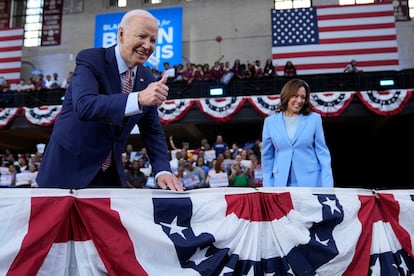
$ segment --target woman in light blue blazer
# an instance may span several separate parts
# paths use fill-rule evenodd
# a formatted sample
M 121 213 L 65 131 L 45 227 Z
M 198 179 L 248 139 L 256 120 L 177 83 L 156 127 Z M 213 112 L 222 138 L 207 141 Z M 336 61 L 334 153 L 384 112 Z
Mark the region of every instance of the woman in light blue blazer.
M 298 79 L 290 79 L 283 87 L 280 94 L 280 101 L 278 112 L 268 117 L 264 121 L 262 136 L 262 160 L 263 182 L 263 187 L 279 187 L 283 186 L 302 187 L 333 187 L 333 177 L 331 165 L 331 155 L 325 141 L 321 115 L 311 111 L 310 104 L 310 87 L 305 81 Z

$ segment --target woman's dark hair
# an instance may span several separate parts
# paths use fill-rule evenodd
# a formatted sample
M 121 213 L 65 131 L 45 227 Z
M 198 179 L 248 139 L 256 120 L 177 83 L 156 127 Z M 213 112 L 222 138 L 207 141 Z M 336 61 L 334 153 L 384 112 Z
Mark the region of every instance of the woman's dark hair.
M 297 92 L 300 87 L 304 87 L 306 92 L 306 96 L 304 105 L 300 111 L 301 114 L 305 115 L 309 115 L 312 111 L 310 105 L 310 87 L 304 80 L 298 79 L 291 79 L 283 86 L 280 95 L 280 103 L 277 110 L 282 112 L 286 111 L 288 107 L 288 103 L 291 98 L 296 95 Z

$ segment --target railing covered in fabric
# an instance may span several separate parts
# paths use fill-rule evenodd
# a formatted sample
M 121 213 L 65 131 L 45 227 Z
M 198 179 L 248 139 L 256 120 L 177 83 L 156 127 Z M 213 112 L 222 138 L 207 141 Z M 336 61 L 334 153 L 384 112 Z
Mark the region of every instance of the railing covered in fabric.
M 181 192 L 175 192 L 152 189 L 135 190 L 127 189 L 88 189 L 73 191 L 58 189 L 2 189 L 0 195 L 0 275 L 221 275 L 412 275 L 414 271 L 414 190 L 388 190 L 374 191 L 363 189 L 323 188 L 211 188 Z
M 409 70 L 395 71 L 367 72 L 363 72 L 355 74 L 345 73 L 309 75 L 297 76 L 308 82 L 313 92 L 340 91 L 360 91 L 394 89 L 405 89 L 414 87 L 414 69 Z M 218 83 L 211 81 L 193 81 L 190 85 L 180 81 L 169 83 L 169 99 L 205 98 L 210 97 L 210 89 L 218 87 L 223 88 L 223 97 L 266 95 L 270 95 L 279 94 L 282 87 L 288 78 L 281 76 L 273 77 L 241 79 L 232 78 L 228 84 Z M 0 107 L 36 107 L 46 105 L 58 105 L 62 103 L 65 89 L 53 89 L 51 90 L 46 90 L 27 92 L 17 92 L 13 91 L 5 92 L 0 92 Z M 393 84 L 386 86 L 380 86 L 380 80 L 392 80 Z

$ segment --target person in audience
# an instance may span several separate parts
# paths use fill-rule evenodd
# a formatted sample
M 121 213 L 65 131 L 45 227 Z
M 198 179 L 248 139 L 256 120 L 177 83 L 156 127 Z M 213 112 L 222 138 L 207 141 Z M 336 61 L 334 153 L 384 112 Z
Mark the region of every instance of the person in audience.
M 37 181 L 36 183 L 36 178 L 38 171 L 38 165 L 35 163 L 30 161 L 28 169 L 32 174 L 30 184 L 32 188 L 37 188 L 38 186 Z
M 147 180 L 147 178 L 143 172 L 141 170 L 141 166 L 139 160 L 134 160 L 132 163 L 131 169 L 126 172 L 126 178 L 127 184 L 129 188 L 144 188 Z
M 45 77 L 44 84 L 44 88 L 47 89 L 52 89 L 52 86 L 54 82 L 51 75 L 49 74 L 48 73 Z
M 164 72 L 163 70 L 162 76 L 166 76 L 168 79 L 168 81 L 172 81 L 175 77 L 176 74 L 175 69 L 175 68 L 171 66 L 169 62 L 164 62 L 163 67 L 164 65 Z
M 70 71 L 67 76 L 62 82 L 61 84 L 61 88 L 65 88 L 64 89 L 68 88 L 69 85 L 71 81 L 73 74 L 73 73 L 74 72 Z
M 221 79 L 220 78 L 221 83 L 225 84 L 225 85 L 229 84 L 229 83 L 234 75 L 233 71 L 232 70 L 231 65 L 229 61 L 226 61 L 223 68 L 223 73 Z
M 170 161 L 170 166 L 173 173 L 176 174 L 177 171 L 179 166 L 179 160 L 183 160 L 182 153 L 181 149 L 177 149 L 179 150 L 174 150 L 175 155 L 173 159 L 172 157 Z
M 61 86 L 61 80 L 60 82 L 58 73 L 54 72 L 53 74 L 52 81 L 50 88 L 53 89 L 60 88 Z
M 244 77 L 245 65 L 241 63 L 240 59 L 235 59 L 235 60 L 232 67 L 232 71 L 234 75 L 234 77 L 241 79 Z
M 205 172 L 201 168 L 197 166 L 193 166 L 193 162 L 186 160 L 184 165 L 183 180 L 184 183 L 188 183 L 185 186 L 188 188 L 193 188 L 191 189 L 198 188 L 203 188 L 207 187 L 206 184 L 206 176 Z
M 175 82 L 182 82 L 183 80 L 184 67 L 183 64 L 178 64 L 178 65 L 173 67 L 175 67 L 175 76 L 173 80 Z
M 263 175 L 261 163 L 259 159 L 255 154 L 251 154 L 249 157 L 250 162 L 251 160 L 251 165 L 248 171 L 249 178 L 250 180 L 250 184 L 249 186 L 258 188 L 263 186 Z
M 176 147 L 172 136 L 169 137 L 170 145 L 174 151 L 176 151 L 180 150 L 181 152 L 181 157 L 186 160 L 190 160 L 192 163 L 194 160 L 194 156 L 190 148 L 189 142 L 183 141 L 182 144 L 182 148 L 180 149 Z
M 43 74 L 39 74 L 37 77 L 37 78 L 34 85 L 35 85 L 35 90 L 37 90 L 38 91 L 46 88 L 46 84 L 45 81 L 44 76 Z
M 10 90 L 10 86 L 7 80 L 8 79 L 6 79 L 2 76 L 0 76 L 0 92 L 8 92 Z
M 230 186 L 237 187 L 249 187 L 250 183 L 249 176 L 243 172 L 240 164 L 239 163 L 235 163 L 231 165 L 231 173 L 229 177 L 229 182 Z
M 22 77 L 17 84 L 13 87 L 13 91 L 14 90 L 18 92 L 26 92 L 27 90 L 27 86 L 26 82 Z
M 254 70 L 255 68 L 254 73 L 255 71 L 254 76 L 254 77 L 259 78 L 263 77 L 263 68 L 261 66 L 261 62 L 260 60 L 256 60 L 254 64 Z
M 245 69 L 243 73 L 243 78 L 245 79 L 254 78 L 256 73 L 255 65 L 249 61 L 247 61 L 247 67 L 245 67 Z
M 211 74 L 210 65 L 207 63 L 206 63 L 202 65 L 203 76 L 203 80 L 211 80 Z
M 213 144 L 212 147 L 215 151 L 216 152 L 216 156 L 220 153 L 224 153 L 225 149 L 229 148 L 227 143 L 224 140 L 222 135 L 220 134 L 216 136 L 216 140 Z
M 226 173 L 226 171 L 224 167 L 224 163 L 223 160 L 219 159 L 214 159 L 211 163 L 211 168 L 207 174 L 206 182 L 209 187 L 210 185 L 210 180 L 216 176 L 214 175 Z M 225 181 L 226 179 L 226 184 L 223 184 L 223 186 L 227 186 L 228 184 L 228 179 L 226 176 Z
M 192 82 L 196 81 L 200 81 L 204 80 L 204 76 L 203 65 L 199 64 L 198 64 L 193 72 L 192 77 Z
M 291 60 L 287 61 L 284 67 L 284 76 L 287 77 L 295 77 L 297 75 L 297 71 L 295 66 Z
M 204 171 L 205 175 L 207 175 L 210 169 L 210 168 L 205 160 L 203 156 L 199 155 L 198 155 L 196 159 L 196 163 L 195 166 L 200 168 Z
M 347 73 L 355 73 L 362 72 L 362 67 L 361 69 L 358 65 L 358 62 L 354 59 L 352 60 L 351 60 L 349 64 L 348 63 L 344 69 L 344 72 Z
M 323 128 L 321 115 L 311 110 L 310 103 L 310 87 L 306 82 L 300 79 L 290 79 L 282 88 L 280 95 L 280 102 L 277 113 L 265 118 L 262 133 L 262 157 L 261 157 L 263 176 L 263 186 L 270 187 L 297 186 L 308 187 L 333 187 L 333 177 L 331 165 L 331 155 L 326 143 Z
M 275 76 L 277 75 L 276 68 L 273 64 L 273 62 L 272 58 L 268 58 L 265 63 L 263 70 L 263 76 L 266 77 L 270 77 Z
M 215 61 L 214 66 L 211 68 L 210 73 L 210 80 L 214 81 L 218 83 L 219 83 L 224 73 L 219 61 Z
M 223 160 L 225 167 L 226 172 L 234 162 L 234 158 L 233 160 L 231 152 L 229 148 L 225 149 L 225 150 L 223 154 Z
M 195 65 L 189 62 L 186 64 L 186 68 L 183 73 L 183 82 L 184 80 L 187 84 L 191 84 L 191 83 L 193 79 L 193 73 L 195 69 Z
M 158 21 L 149 11 L 136 9 L 127 12 L 122 18 L 118 27 L 117 44 L 107 48 L 93 48 L 81 50 L 76 57 L 76 65 L 71 82 L 66 92 L 61 112 L 55 123 L 51 136 L 45 150 L 37 178 L 38 187 L 78 189 L 85 188 L 112 187 L 128 187 L 122 162 L 122 155 L 127 140 L 134 126 L 138 126 L 150 160 L 156 183 L 160 188 L 181 191 L 185 190 L 171 171 L 165 135 L 158 114 L 158 106 L 168 98 L 167 78 L 165 77 L 158 81 L 153 77 L 152 73 L 145 68 L 144 64 L 155 50 L 158 32 Z M 127 91 L 123 93 L 123 86 Z M 130 82 L 129 86 L 124 84 Z

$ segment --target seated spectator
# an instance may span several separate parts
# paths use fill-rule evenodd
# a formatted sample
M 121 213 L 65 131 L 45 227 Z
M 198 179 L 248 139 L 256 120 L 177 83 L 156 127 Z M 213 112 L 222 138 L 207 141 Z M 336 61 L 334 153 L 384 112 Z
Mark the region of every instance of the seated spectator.
M 188 160 L 189 160 L 192 162 L 194 162 L 194 156 L 192 152 L 189 148 L 189 143 L 184 141 L 183 143 L 182 141 L 182 148 L 180 149 L 176 147 L 172 136 L 169 137 L 170 145 L 174 151 L 181 151 L 181 159 Z
M 11 89 L 16 91 L 19 92 L 25 92 L 26 90 L 26 83 L 24 79 L 22 77 L 17 84 L 12 85 Z
M 244 68 L 243 74 L 243 78 L 245 78 L 246 79 L 255 77 L 256 72 L 255 65 L 249 61 L 247 61 L 247 67 Z
M 286 62 L 284 69 L 284 76 L 287 77 L 293 77 L 297 75 L 297 73 L 296 68 L 292 62 L 292 60 L 291 62 L 290 60 Z
M 255 74 L 254 72 L 254 77 L 258 78 L 263 77 L 263 69 L 262 69 L 260 60 L 256 60 L 254 64 Z
M 203 77 L 204 80 L 211 80 L 211 74 L 210 65 L 208 63 L 204 63 L 206 64 L 202 65 Z
M 192 77 L 193 81 L 199 81 L 204 80 L 204 76 L 203 65 L 199 64 L 195 67 L 197 68 L 193 71 Z
M 225 170 L 223 160 L 219 159 L 214 159 L 212 162 L 212 167 L 209 171 L 207 175 L 206 182 L 209 187 L 225 187 L 229 185 L 229 181 L 228 178 L 227 173 Z
M 56 73 L 53 73 L 53 76 L 51 85 L 51 89 L 53 89 L 60 88 L 61 86 L 61 81 L 59 80 L 58 73 L 54 72 Z
M 179 167 L 179 160 L 183 160 L 182 153 L 181 149 L 179 149 L 171 152 L 171 154 L 170 167 L 172 171 L 172 173 L 177 174 L 177 171 Z
M 31 179 L 30 184 L 32 188 L 37 188 L 38 186 L 37 181 L 36 183 L 36 178 L 38 171 L 38 165 L 35 163 L 30 161 L 28 169 L 31 173 Z
M 34 82 L 35 90 L 39 91 L 40 90 L 45 89 L 46 85 L 45 78 L 44 80 L 44 76 L 43 74 L 39 74 L 36 79 L 35 84 Z
M 184 186 L 188 189 L 200 188 L 204 188 L 207 187 L 206 182 L 206 173 L 201 168 L 197 166 L 193 166 L 193 162 L 187 160 L 184 165 L 184 169 L 182 182 Z
M 46 89 L 52 89 L 53 82 L 52 77 L 49 73 L 48 75 L 46 75 L 44 82 L 44 86 L 42 86 Z
M 175 66 L 175 76 L 173 80 L 175 82 L 179 82 L 183 81 L 184 66 L 182 64 L 178 64 L 180 65 Z
M 69 85 L 71 81 L 73 73 L 71 70 L 68 74 L 67 78 L 66 78 L 62 81 L 61 88 L 65 88 L 66 89 Z
M 232 67 L 231 69 L 230 62 L 228 61 L 226 61 L 223 70 L 223 74 L 220 81 L 224 84 L 227 85 L 230 81 L 234 75 L 233 71 L 232 73 Z
M 223 136 L 219 134 L 219 135 L 216 136 L 216 140 L 213 144 L 212 147 L 215 151 L 216 152 L 216 156 L 220 153 L 224 153 L 224 151 L 228 148 L 229 148 L 227 143 L 223 140 Z
M 244 77 L 245 65 L 243 64 L 241 64 L 240 59 L 235 59 L 235 60 L 232 67 L 232 71 L 235 77 L 240 79 Z
M 265 66 L 264 64 L 263 75 L 265 77 L 275 76 L 277 75 L 276 68 L 273 64 L 273 60 L 270 58 L 269 57 L 266 61 Z
M 219 61 L 215 61 L 213 68 L 211 68 L 210 73 L 210 79 L 218 83 L 221 79 L 223 75 L 224 74 L 223 69 L 220 64 Z
M 344 70 L 345 73 L 357 73 L 362 71 L 362 70 L 358 65 L 357 61 L 354 59 L 352 60 L 351 60 L 349 64 L 348 63 Z
M 183 82 L 184 80 L 187 84 L 191 84 L 191 83 L 193 79 L 193 73 L 195 69 L 195 65 L 191 63 L 187 63 L 186 65 L 186 69 L 184 70 L 182 76 L 183 74 Z
M 229 180 L 230 186 L 237 187 L 249 187 L 250 185 L 250 181 L 249 176 L 245 174 L 242 170 L 241 166 L 236 161 L 231 167 L 231 175 L 229 176 Z
M 263 176 L 261 163 L 259 159 L 255 154 L 251 154 L 249 158 L 251 161 L 251 166 L 249 170 L 250 186 L 253 187 L 262 187 L 263 185 Z
M 7 80 L 2 76 L 0 76 L 0 92 L 8 92 L 10 88 L 10 86 Z
M 163 77 L 164 75 L 168 77 L 168 81 L 172 81 L 175 77 L 175 68 L 170 65 L 169 62 L 164 62 L 164 72 L 162 74 Z
M 27 170 L 28 171 L 22 171 L 18 173 L 16 173 L 15 178 L 15 187 L 22 188 L 29 188 L 31 187 L 31 183 L 33 176 L 32 172 Z
M 207 175 L 210 169 L 210 167 L 209 167 L 207 162 L 205 161 L 204 156 L 199 156 L 201 155 L 197 156 L 196 161 L 196 162 L 195 166 L 200 168 L 204 171 L 205 175 Z
M 133 160 L 131 169 L 126 172 L 126 176 L 127 184 L 129 188 L 144 188 L 146 183 L 147 179 L 146 175 L 141 171 L 141 164 L 143 164 L 138 161 L 140 160 Z

